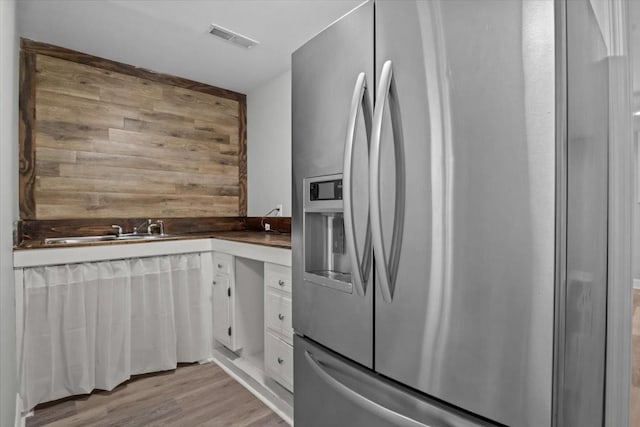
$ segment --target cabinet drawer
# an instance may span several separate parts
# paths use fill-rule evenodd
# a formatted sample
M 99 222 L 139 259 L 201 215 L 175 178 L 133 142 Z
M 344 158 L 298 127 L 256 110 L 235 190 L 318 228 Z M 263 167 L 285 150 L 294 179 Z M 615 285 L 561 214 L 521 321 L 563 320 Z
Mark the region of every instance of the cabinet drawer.
M 233 256 L 224 253 L 220 253 L 216 252 L 213 257 L 214 271 L 216 273 L 225 274 L 229 275 L 231 273 L 233 264 Z
M 293 347 L 267 331 L 265 338 L 265 370 L 272 378 L 289 390 L 293 392 Z
M 267 327 L 280 334 L 290 343 L 292 342 L 293 332 L 291 318 L 291 299 L 277 293 L 269 289 L 267 290 L 265 311 L 266 317 Z
M 267 286 L 287 292 L 291 292 L 291 268 L 284 266 L 275 264 L 265 263 L 265 279 Z

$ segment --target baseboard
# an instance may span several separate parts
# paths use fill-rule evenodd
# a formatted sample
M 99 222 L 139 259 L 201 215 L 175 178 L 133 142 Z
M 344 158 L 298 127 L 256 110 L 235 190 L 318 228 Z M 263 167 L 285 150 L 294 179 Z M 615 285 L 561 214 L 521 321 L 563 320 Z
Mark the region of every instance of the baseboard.
M 26 419 L 34 414 L 34 411 L 32 410 L 26 413 L 23 413 L 22 410 L 23 407 L 22 400 L 19 394 L 16 394 L 16 398 L 15 421 L 15 427 L 26 427 Z

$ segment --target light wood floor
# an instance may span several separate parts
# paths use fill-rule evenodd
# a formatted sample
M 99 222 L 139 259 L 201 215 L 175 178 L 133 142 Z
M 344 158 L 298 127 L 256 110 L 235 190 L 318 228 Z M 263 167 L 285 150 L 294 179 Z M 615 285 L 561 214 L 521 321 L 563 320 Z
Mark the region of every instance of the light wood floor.
M 181 365 L 177 370 L 135 377 L 110 392 L 98 391 L 91 394 L 42 405 L 36 408 L 34 416 L 27 419 L 27 427 L 44 426 L 101 426 L 135 427 L 142 426 L 232 426 L 237 427 L 287 426 L 287 424 L 247 390 L 228 375 L 214 363 L 202 364 Z

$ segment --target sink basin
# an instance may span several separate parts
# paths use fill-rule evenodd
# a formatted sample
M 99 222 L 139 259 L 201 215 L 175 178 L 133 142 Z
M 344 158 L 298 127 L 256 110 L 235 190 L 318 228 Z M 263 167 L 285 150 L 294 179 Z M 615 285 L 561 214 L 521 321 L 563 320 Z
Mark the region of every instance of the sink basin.
M 53 238 L 48 238 L 44 240 L 44 244 L 68 244 L 91 243 L 113 241 L 122 241 L 145 240 L 152 240 L 170 237 L 167 234 L 163 235 L 156 234 L 152 235 L 144 234 L 123 234 L 118 236 L 114 235 L 92 236 L 67 237 Z
M 118 238 L 114 235 L 105 235 L 103 236 L 90 236 L 72 237 L 50 238 L 45 239 L 44 242 L 46 244 L 67 244 L 86 243 L 90 243 L 106 241 L 114 241 Z
M 165 234 L 164 235 L 154 234 L 123 234 L 118 236 L 116 240 L 124 241 L 131 240 L 151 240 L 169 237 L 169 235 Z

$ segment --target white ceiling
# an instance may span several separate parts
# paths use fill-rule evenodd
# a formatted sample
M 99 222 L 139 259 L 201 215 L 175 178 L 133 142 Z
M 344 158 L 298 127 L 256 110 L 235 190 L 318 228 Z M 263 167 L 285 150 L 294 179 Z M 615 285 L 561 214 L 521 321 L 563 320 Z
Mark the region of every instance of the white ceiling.
M 289 69 L 291 53 L 328 25 L 364 1 L 362 0 L 115 0 L 18 0 L 17 24 L 19 36 L 68 48 L 160 72 L 178 76 L 236 91 L 246 93 Z M 242 48 L 208 34 L 211 22 L 261 42 L 251 50 Z

